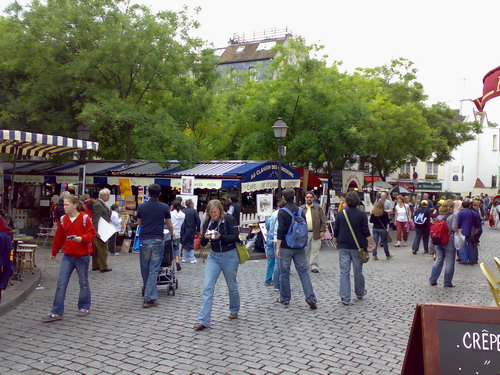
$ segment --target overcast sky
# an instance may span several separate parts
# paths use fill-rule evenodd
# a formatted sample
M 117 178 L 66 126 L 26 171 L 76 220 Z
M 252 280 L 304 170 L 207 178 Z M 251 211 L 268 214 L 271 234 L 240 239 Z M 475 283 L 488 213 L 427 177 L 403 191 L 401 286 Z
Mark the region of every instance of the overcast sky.
M 213 43 L 215 47 L 224 47 L 234 32 L 250 34 L 272 28 L 289 28 L 293 33 L 305 37 L 307 42 L 323 44 L 330 61 L 341 60 L 348 72 L 357 67 L 372 67 L 389 63 L 392 58 L 405 57 L 413 61 L 419 71 L 418 79 L 423 84 L 430 103 L 442 101 L 454 108 L 460 108 L 460 99 L 476 98 L 482 95 L 482 79 L 487 72 L 500 65 L 500 0 L 424 0 L 416 1 L 394 0 L 321 0 L 317 1 L 279 0 L 255 0 L 249 1 L 223 0 L 138 0 L 135 2 L 149 5 L 155 10 L 167 9 L 180 10 L 185 3 L 191 9 L 199 5 L 202 9 L 197 18 L 201 23 L 199 35 Z M 490 120 L 500 123 L 500 97 L 487 102 L 485 109 Z M 466 101 L 463 114 L 472 114 L 472 103 Z
M 487 72 L 500 65 L 500 0 L 424 0 L 416 1 L 394 0 L 319 0 L 315 1 L 281 0 L 255 0 L 249 1 L 227 0 L 132 0 L 133 2 L 148 5 L 155 11 L 168 9 L 178 11 L 186 4 L 192 11 L 197 5 L 203 9 L 195 18 L 202 23 L 197 35 L 210 42 L 216 47 L 224 47 L 234 33 L 250 34 L 273 28 L 289 28 L 294 34 L 304 36 L 307 43 L 318 43 L 324 45 L 324 50 L 330 61 L 337 60 L 343 61 L 346 70 L 351 71 L 357 67 L 373 67 L 389 63 L 392 58 L 405 57 L 414 62 L 418 71 L 418 80 L 423 84 L 430 103 L 441 101 L 453 108 L 460 108 L 460 99 L 476 98 L 482 95 L 482 79 Z M 500 124 L 500 97 L 487 102 L 485 109 L 490 120 Z M 464 102 L 464 115 L 472 114 L 472 103 Z M 0 0 L 3 9 L 10 1 Z

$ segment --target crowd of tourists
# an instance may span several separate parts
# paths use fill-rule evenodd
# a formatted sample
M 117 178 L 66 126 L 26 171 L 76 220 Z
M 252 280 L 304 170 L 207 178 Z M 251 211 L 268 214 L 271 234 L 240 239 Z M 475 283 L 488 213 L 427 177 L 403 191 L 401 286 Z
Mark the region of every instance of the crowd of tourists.
M 339 250 L 339 265 L 340 273 L 339 288 L 340 304 L 351 305 L 351 266 L 354 277 L 354 295 L 360 300 L 367 294 L 363 272 L 364 250 L 368 251 L 374 261 L 379 260 L 377 249 L 382 246 L 387 260 L 393 259 L 388 245 L 392 240 L 389 231 L 390 225 L 396 229 L 396 247 L 408 246 L 408 232 L 415 229 L 415 236 L 410 249 L 416 255 L 422 242 L 423 253 L 433 255 L 435 260 L 429 278 L 430 285 L 436 286 L 444 266 L 444 287 L 455 287 L 452 281 L 456 262 L 473 265 L 478 263 L 478 248 L 484 220 L 497 230 L 500 213 L 499 204 L 486 195 L 472 199 L 463 199 L 454 196 L 434 202 L 425 193 L 418 205 L 409 197 L 397 196 L 395 202 L 390 201 L 386 193 L 382 193 L 369 216 L 356 207 L 361 203 L 357 192 L 351 191 L 345 195 L 331 234 L 333 246 Z M 195 238 L 199 234 L 201 247 L 210 244 L 211 250 L 207 257 L 200 312 L 194 328 L 199 331 L 210 326 L 213 300 L 218 278 L 222 272 L 227 285 L 229 298 L 229 319 L 238 319 L 240 299 L 237 277 L 239 258 L 236 246 L 240 241 L 239 230 L 240 209 L 237 198 L 232 197 L 230 206 L 225 206 L 218 200 L 210 201 L 202 221 L 191 200 L 183 201 L 176 199 L 171 206 L 159 201 L 161 187 L 153 183 L 149 188 L 149 200 L 137 207 L 137 218 L 141 229 L 139 255 L 140 271 L 143 282 L 143 308 L 158 306 L 157 278 L 164 251 L 165 231 L 171 236 L 177 272 L 181 270 L 181 263 L 197 263 L 194 253 Z M 80 287 L 78 302 L 78 315 L 83 316 L 90 314 L 91 297 L 88 275 L 90 261 L 93 270 L 105 273 L 112 271 L 107 264 L 108 253 L 115 253 L 116 235 L 106 242 L 102 240 L 98 230 L 100 219 L 112 223 L 118 232 L 121 225 L 115 204 L 108 209 L 109 189 L 102 189 L 97 200 L 92 200 L 87 196 L 78 197 L 64 192 L 55 209 L 62 206 L 56 217 L 57 229 L 52 247 L 52 261 L 62 251 L 63 255 L 52 310 L 42 319 L 47 322 L 63 319 L 66 289 L 73 270 L 77 271 Z M 290 267 L 294 264 L 302 286 L 306 305 L 311 309 L 317 309 L 317 299 L 312 286 L 310 273 L 320 273 L 319 250 L 327 232 L 326 217 L 313 192 L 306 192 L 304 205 L 295 204 L 295 190 L 286 188 L 277 202 L 277 208 L 266 221 L 265 251 L 268 260 L 264 283 L 278 292 L 276 302 L 288 307 L 292 298 L 290 283 Z

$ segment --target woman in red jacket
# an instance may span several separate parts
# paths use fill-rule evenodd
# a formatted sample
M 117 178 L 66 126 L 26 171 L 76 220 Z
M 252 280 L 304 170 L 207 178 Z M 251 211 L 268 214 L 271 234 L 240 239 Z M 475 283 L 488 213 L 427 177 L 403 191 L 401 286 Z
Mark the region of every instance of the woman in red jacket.
M 64 303 L 66 291 L 73 270 L 76 269 L 79 278 L 80 290 L 78 304 L 78 316 L 87 316 L 90 312 L 91 296 L 88 278 L 88 272 L 90 255 L 92 251 L 92 244 L 96 234 L 91 220 L 88 215 L 78 209 L 81 204 L 76 196 L 72 195 L 64 199 L 64 207 L 65 215 L 61 216 L 60 220 L 53 243 L 51 260 L 54 261 L 60 249 L 62 249 L 64 254 L 62 259 L 56 292 L 51 312 L 44 317 L 42 321 L 49 322 L 62 319 L 64 311 Z

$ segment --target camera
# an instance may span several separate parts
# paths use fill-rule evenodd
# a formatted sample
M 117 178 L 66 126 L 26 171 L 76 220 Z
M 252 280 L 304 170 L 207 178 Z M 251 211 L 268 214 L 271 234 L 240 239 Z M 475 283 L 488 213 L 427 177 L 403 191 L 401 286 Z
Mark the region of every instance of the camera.
M 215 240 L 218 232 L 215 230 L 208 230 L 207 232 L 209 235 L 211 240 Z

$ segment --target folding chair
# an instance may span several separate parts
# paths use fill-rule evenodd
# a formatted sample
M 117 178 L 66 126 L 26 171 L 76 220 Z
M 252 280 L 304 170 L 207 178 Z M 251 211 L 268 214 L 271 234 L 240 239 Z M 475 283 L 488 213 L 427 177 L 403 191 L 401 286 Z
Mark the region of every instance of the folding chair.
M 497 307 L 500 307 L 500 279 L 486 264 L 482 263 L 481 262 L 480 267 L 483 273 L 487 280 L 487 282 L 493 295 Z
M 36 235 L 40 238 L 44 237 L 44 241 L 42 246 L 44 247 L 49 237 L 55 237 L 55 235 L 57 228 L 56 224 L 55 223 L 53 227 L 40 227 L 40 232 Z
M 494 259 L 496 263 L 499 273 L 500 273 L 500 258 L 496 257 L 494 257 Z

